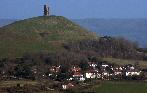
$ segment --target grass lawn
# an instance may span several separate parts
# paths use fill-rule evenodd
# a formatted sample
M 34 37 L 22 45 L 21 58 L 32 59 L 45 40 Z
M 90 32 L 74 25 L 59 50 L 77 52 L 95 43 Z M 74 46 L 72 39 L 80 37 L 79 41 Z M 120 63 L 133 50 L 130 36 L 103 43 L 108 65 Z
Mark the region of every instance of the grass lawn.
M 138 60 L 140 61 L 136 60 L 127 60 L 123 59 L 109 58 L 104 58 L 104 60 L 109 62 L 112 63 L 120 65 L 124 66 L 122 65 L 130 64 L 134 65 L 134 63 L 138 61 L 141 68 L 147 68 L 147 61 L 142 61 Z
M 56 91 L 45 91 L 41 92 L 37 92 L 40 93 L 62 93 L 64 92 Z
M 147 93 L 147 82 L 139 81 L 102 81 L 101 83 L 92 87 L 90 87 L 86 89 L 79 90 L 79 92 L 78 93 L 81 91 L 87 91 L 99 93 Z M 0 82 L 0 87 L 5 87 L 16 86 L 18 83 L 22 85 L 26 84 L 30 84 L 34 85 L 38 84 L 37 82 L 33 81 L 27 81 L 23 80 L 25 81 L 4 81 Z M 39 93 L 64 93 L 63 91 L 59 92 L 61 91 L 43 91 L 41 92 L 36 92 Z M 78 92 L 73 92 L 76 93 Z
M 22 85 L 29 84 L 34 85 L 39 84 L 35 81 L 31 81 L 25 80 L 19 80 L 15 81 L 1 81 L 0 83 L 0 87 L 9 87 L 16 86 L 18 84 Z
M 95 86 L 87 91 L 95 91 L 97 93 L 147 93 L 147 82 L 140 82 L 134 81 L 136 82 L 126 81 L 122 81 L 118 82 L 112 81 L 106 81 L 101 84 L 96 86 Z
M 0 88 L 13 87 L 17 85 L 18 84 L 20 84 L 22 86 L 26 84 L 34 85 L 38 85 L 39 83 L 37 81 L 25 80 L 15 80 L 17 81 L 13 80 L 14 81 L 11 80 L 9 81 L 0 81 Z M 40 92 L 42 91 L 39 92 L 35 92 L 38 93 L 64 93 L 59 91 L 53 90 L 55 91 L 44 91 Z M 0 93 L 1 93 L 1 92 L 0 91 Z

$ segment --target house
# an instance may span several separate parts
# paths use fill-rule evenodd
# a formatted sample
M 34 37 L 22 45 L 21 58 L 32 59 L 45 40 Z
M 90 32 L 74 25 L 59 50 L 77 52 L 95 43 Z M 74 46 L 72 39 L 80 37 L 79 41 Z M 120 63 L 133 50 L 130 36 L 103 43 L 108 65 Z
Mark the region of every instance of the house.
M 98 65 L 94 62 L 88 62 L 88 65 L 93 68 L 96 68 L 97 66 Z
M 123 71 L 123 67 L 117 66 L 112 69 L 114 70 L 112 70 L 115 76 L 124 74 L 122 73 Z
M 115 69 L 114 71 L 113 69 L 113 75 L 110 75 L 111 79 L 122 79 L 123 77 L 123 71 L 119 69 Z
M 139 76 L 140 75 L 142 71 L 134 70 L 129 70 L 125 72 L 125 75 L 128 76 Z
M 114 71 L 114 75 L 122 75 L 122 71 L 116 70 Z
M 74 80 L 85 81 L 84 75 L 80 72 L 82 71 L 80 67 L 76 66 L 74 66 L 71 68 L 72 74 L 73 72 L 72 76 Z
M 81 72 L 81 68 L 77 66 L 73 66 L 71 69 L 72 72 Z
M 123 69 L 123 67 L 119 66 L 115 66 L 117 67 L 113 67 L 113 70 L 117 70 L 122 71 Z
M 82 77 L 83 75 L 79 72 L 74 72 L 73 77 Z
M 125 66 L 126 70 L 135 70 L 135 67 L 133 65 L 129 64 Z
M 109 80 L 110 79 L 110 75 L 113 75 L 111 74 L 107 71 L 106 70 L 102 72 L 102 79 L 105 80 Z
M 101 74 L 97 71 L 99 70 L 90 70 L 86 72 L 85 75 L 86 78 L 89 79 L 101 78 Z
M 97 74 L 96 76 L 96 73 L 88 72 L 86 72 L 86 78 L 88 79 L 92 79 L 96 78 Z
M 140 71 L 140 70 L 135 68 L 133 65 L 129 64 L 125 66 L 125 76 L 137 76 L 141 75 L 142 71 Z
M 31 69 L 32 73 L 35 74 L 37 73 L 37 67 L 35 66 L 34 65 Z
M 72 75 L 74 79 L 81 81 L 85 81 L 84 75 L 79 72 L 74 72 L 74 74 Z
M 66 80 L 70 81 L 73 81 L 75 79 L 71 77 Z
M 79 80 L 80 81 L 84 81 L 87 80 L 83 77 L 80 77 Z
M 109 65 L 105 63 L 102 63 L 102 67 L 104 68 L 109 67 Z
M 49 69 L 50 72 L 53 73 L 59 73 L 61 70 L 61 66 L 51 66 Z
M 106 71 L 101 74 L 104 76 L 110 76 L 109 72 Z
M 75 84 L 71 83 L 66 83 L 62 84 L 62 89 L 64 90 L 71 89 L 75 87 Z

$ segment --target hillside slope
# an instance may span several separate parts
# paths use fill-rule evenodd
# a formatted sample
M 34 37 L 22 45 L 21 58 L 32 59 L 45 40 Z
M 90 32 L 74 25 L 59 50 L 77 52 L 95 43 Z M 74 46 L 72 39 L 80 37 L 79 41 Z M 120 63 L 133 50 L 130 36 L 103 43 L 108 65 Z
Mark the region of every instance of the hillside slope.
M 37 17 L 23 20 L 15 22 L 7 26 L 0 28 L 0 57 L 17 57 L 21 56 L 25 53 L 30 53 L 34 52 L 47 51 L 52 52 L 62 49 L 62 43 L 70 41 L 73 41 L 85 39 L 95 39 L 98 37 L 93 33 L 88 31 L 75 24 L 69 20 L 63 17 L 59 16 L 40 16 L 42 17 Z

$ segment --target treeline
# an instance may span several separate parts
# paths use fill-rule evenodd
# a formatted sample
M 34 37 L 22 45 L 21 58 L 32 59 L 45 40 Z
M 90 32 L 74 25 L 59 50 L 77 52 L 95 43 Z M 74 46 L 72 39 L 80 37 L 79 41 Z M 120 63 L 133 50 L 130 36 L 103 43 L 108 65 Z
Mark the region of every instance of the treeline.
M 105 57 L 109 57 L 127 59 L 137 59 L 141 60 L 146 57 L 145 56 L 143 52 L 139 52 L 137 51 L 138 47 L 137 44 L 131 42 L 122 38 L 102 37 L 98 40 L 85 40 L 74 42 L 70 42 L 63 45 L 65 49 L 62 50 L 54 53 L 47 53 L 43 52 L 31 54 L 26 53 L 22 58 L 17 58 L 13 59 L 7 58 L 0 59 L 0 78 L 4 78 L 8 76 L 14 78 L 18 77 L 21 78 L 38 79 L 42 78 L 41 76 L 45 74 L 48 74 L 49 72 L 48 68 L 52 66 L 56 66 L 61 65 L 63 73 L 73 65 L 77 65 L 81 67 L 82 69 L 86 69 L 89 61 L 97 62 L 101 62 L 102 61 L 101 58 Z M 34 74 L 34 73 L 36 69 L 38 73 L 36 74 Z
M 68 50 L 69 51 L 82 53 L 87 54 L 92 54 L 90 53 L 97 55 L 95 56 L 104 57 L 120 58 L 122 59 L 137 59 L 142 60 L 144 56 L 144 53 L 138 51 L 138 47 L 137 43 L 132 42 L 123 38 L 117 38 L 106 36 L 104 37 L 102 37 L 98 40 L 84 40 L 76 42 L 72 42 L 64 44 L 64 48 Z
M 83 69 L 87 68 L 88 64 L 87 63 L 89 60 L 86 56 L 72 52 L 70 52 L 65 50 L 54 53 L 41 53 L 29 54 L 25 54 L 22 58 L 18 58 L 14 59 L 4 58 L 0 60 L 0 78 L 1 80 L 14 79 L 20 79 L 22 78 L 36 80 L 41 80 L 43 78 L 43 74 L 45 76 L 47 76 L 49 72 L 49 68 L 52 66 L 59 66 L 60 64 L 62 71 L 60 72 L 64 73 L 73 65 L 80 65 Z M 36 72 L 38 73 L 35 73 Z

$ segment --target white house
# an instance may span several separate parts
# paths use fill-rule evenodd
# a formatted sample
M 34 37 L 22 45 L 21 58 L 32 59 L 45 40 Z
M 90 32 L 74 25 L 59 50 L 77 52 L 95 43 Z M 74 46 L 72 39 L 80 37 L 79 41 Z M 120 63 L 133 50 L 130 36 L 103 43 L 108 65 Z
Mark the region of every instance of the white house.
M 74 79 L 76 77 L 83 77 L 83 75 L 79 72 L 75 72 L 73 75 Z
M 107 72 L 103 72 L 102 75 L 105 76 L 109 76 L 111 75 Z
M 92 71 L 87 71 L 85 74 L 86 78 L 89 79 L 101 78 L 101 74 L 97 71 L 99 70 L 94 70 Z
M 141 73 L 141 71 L 126 71 L 125 75 L 128 76 L 139 76 Z
M 78 80 L 81 81 L 85 81 L 84 74 L 83 76 L 80 72 L 76 72 L 73 74 L 73 78 Z
M 123 68 L 121 67 L 117 67 L 113 68 L 114 75 L 122 75 Z
M 66 85 L 62 85 L 62 89 L 64 90 L 68 89 L 68 86 Z
M 77 66 L 78 67 L 74 66 L 71 68 L 72 73 L 73 72 L 81 72 L 81 68 Z
M 102 63 L 102 67 L 106 68 L 106 67 L 110 66 L 108 64 L 104 63 Z
M 102 79 L 109 80 L 110 74 L 109 72 L 105 71 L 103 71 L 102 74 Z
M 75 79 L 71 77 L 68 79 L 66 80 L 71 81 Z
M 94 62 L 88 62 L 89 66 L 95 68 L 97 67 L 97 64 Z
M 114 75 L 121 75 L 123 73 L 120 71 L 114 71 Z
M 75 85 L 71 83 L 66 83 L 68 84 L 63 84 L 62 87 L 63 90 L 66 90 L 74 87 Z
M 132 66 L 131 65 L 130 70 L 134 70 L 135 68 L 136 67 Z
M 80 81 L 84 81 L 87 80 L 83 77 L 80 77 L 79 80 Z
M 97 77 L 98 76 L 94 73 L 88 72 L 86 72 L 86 78 L 91 79 L 93 79 Z

